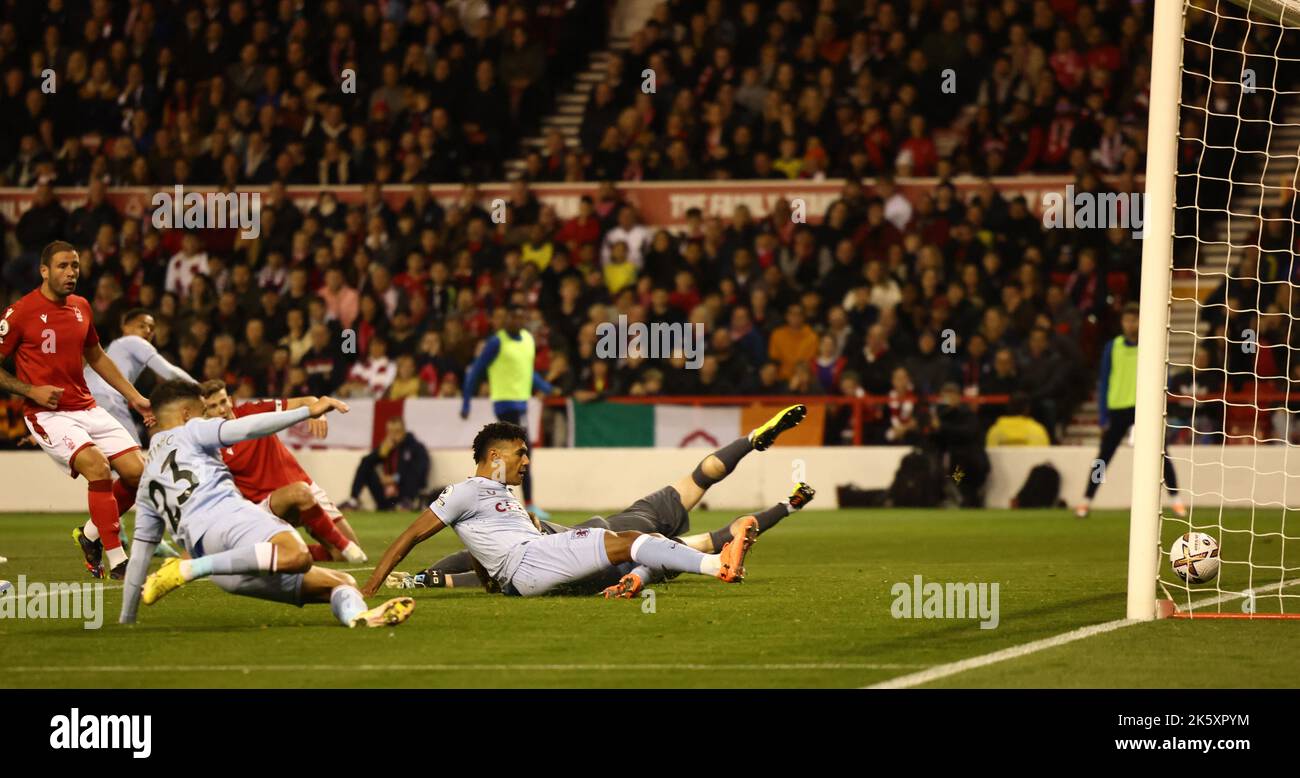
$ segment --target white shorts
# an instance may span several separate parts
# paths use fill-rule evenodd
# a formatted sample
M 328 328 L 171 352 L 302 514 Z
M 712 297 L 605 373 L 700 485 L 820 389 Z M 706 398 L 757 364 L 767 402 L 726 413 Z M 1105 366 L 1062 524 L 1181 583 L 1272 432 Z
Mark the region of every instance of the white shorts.
M 331 520 L 337 521 L 345 517 L 325 491 L 317 484 L 313 482 L 309 486 L 310 491 L 317 502 Z M 271 494 L 267 494 L 257 505 L 266 512 L 275 515 L 271 508 Z
M 110 397 L 95 397 L 97 404 L 104 409 L 119 422 L 138 446 L 140 442 L 136 420 L 132 417 L 130 409 L 125 400 L 121 395 L 115 393 Z
M 597 528 L 579 528 L 571 531 L 542 537 L 526 543 L 522 559 L 511 576 L 507 592 L 528 597 L 543 594 L 563 584 L 584 579 L 611 566 L 606 553 L 604 543 L 605 530 Z
M 42 448 L 61 467 L 68 471 L 71 477 L 76 478 L 78 474 L 71 463 L 82 449 L 92 445 L 97 446 L 110 461 L 119 456 L 133 450 L 138 450 L 140 446 L 120 423 L 105 409 L 99 406 L 85 410 L 71 411 L 42 411 L 24 416 L 27 426 Z

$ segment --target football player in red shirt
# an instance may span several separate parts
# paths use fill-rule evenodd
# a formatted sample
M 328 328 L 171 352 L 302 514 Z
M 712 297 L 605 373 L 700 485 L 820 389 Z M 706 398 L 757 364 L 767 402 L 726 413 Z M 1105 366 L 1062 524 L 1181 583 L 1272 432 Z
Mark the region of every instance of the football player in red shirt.
M 143 463 L 137 442 L 108 411 L 96 404 L 85 383 L 83 361 L 128 401 L 150 426 L 154 422 L 149 403 L 122 374 L 102 348 L 87 299 L 73 293 L 81 271 L 77 250 L 65 241 L 54 241 L 43 249 L 40 262 L 42 284 L 9 307 L 0 320 L 0 361 L 14 356 L 17 378 L 0 368 L 0 390 L 25 396 L 24 414 L 27 427 L 43 450 L 74 478 L 82 474 L 88 482 L 89 521 L 72 532 L 82 550 L 88 571 L 96 578 L 104 576 L 103 555 L 107 555 L 111 578 L 120 579 L 125 573 L 127 557 L 120 538 L 120 516 L 133 506 Z M 113 470 L 121 477 L 113 481 Z
M 343 559 L 357 564 L 367 560 L 350 525 L 324 490 L 309 477 L 289 450 L 276 435 L 244 441 L 222 450 L 222 457 L 234 477 L 236 485 L 245 498 L 287 522 L 305 527 L 320 544 L 308 545 L 314 560 L 323 561 Z M 222 380 L 212 380 L 201 383 L 200 390 L 207 417 L 232 419 L 254 413 L 289 410 L 317 402 L 315 397 L 302 397 L 246 403 L 234 408 Z M 317 437 L 324 437 L 327 430 L 321 418 L 309 421 Z

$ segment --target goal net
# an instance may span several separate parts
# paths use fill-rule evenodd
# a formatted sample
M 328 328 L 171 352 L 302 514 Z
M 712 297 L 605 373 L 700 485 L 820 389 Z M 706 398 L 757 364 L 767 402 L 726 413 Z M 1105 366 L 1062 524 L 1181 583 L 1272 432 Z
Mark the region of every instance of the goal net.
M 1143 251 L 1139 371 L 1129 575 L 1129 617 L 1300 618 L 1300 413 L 1300 267 L 1296 263 L 1300 139 L 1300 0 L 1158 0 L 1154 26 L 1146 201 L 1149 219 L 1168 217 L 1168 230 L 1151 225 Z M 1169 554 L 1176 541 L 1188 532 L 1208 533 L 1218 544 L 1219 574 L 1204 583 L 1190 583 L 1177 574 Z M 1167 490 L 1160 463 L 1161 451 L 1173 461 L 1186 517 L 1161 508 L 1161 492 Z

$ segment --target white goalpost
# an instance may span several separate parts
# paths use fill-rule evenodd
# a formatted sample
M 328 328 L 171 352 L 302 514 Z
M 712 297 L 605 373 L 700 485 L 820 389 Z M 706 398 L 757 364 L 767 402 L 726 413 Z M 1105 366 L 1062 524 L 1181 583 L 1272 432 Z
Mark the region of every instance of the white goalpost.
M 1146 171 L 1146 224 L 1141 267 L 1140 314 L 1126 612 L 1129 619 L 1148 620 L 1164 616 L 1230 618 L 1300 618 L 1300 555 L 1300 517 L 1286 518 L 1300 503 L 1300 264 L 1296 259 L 1296 185 L 1300 167 L 1300 0 L 1155 0 Z M 1204 532 L 1219 542 L 1219 575 L 1203 584 L 1187 583 L 1175 575 L 1166 557 L 1171 544 L 1187 532 Z M 1189 510 L 1185 518 L 1162 510 L 1163 455 L 1173 460 Z

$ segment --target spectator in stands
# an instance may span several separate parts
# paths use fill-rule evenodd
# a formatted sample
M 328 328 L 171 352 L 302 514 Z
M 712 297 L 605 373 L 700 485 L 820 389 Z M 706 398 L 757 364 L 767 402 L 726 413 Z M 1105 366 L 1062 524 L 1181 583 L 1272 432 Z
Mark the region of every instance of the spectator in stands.
M 817 356 L 818 338 L 813 329 L 807 324 L 803 307 L 797 304 L 792 304 L 786 310 L 785 323 L 773 330 L 769 340 L 769 357 L 778 364 L 778 375 L 783 380 L 789 380 L 794 373 L 797 365 L 807 363 Z
M 866 331 L 866 338 L 859 352 L 849 358 L 849 368 L 855 372 L 867 393 L 877 395 L 884 395 L 891 389 L 894 370 L 898 365 L 884 325 L 880 324 L 872 324 Z
M 407 353 L 399 356 L 396 361 L 396 373 L 393 381 L 384 395 L 386 399 L 395 400 L 413 399 L 427 395 L 427 386 L 419 375 L 414 355 Z
M 1008 397 L 1021 391 L 1022 384 L 1013 350 L 1003 347 L 994 354 L 991 372 L 982 379 L 979 386 L 979 394 L 984 397 Z M 987 425 L 1005 413 L 1007 406 L 1005 401 L 1001 402 L 988 402 L 983 405 L 982 415 Z
M 1054 434 L 1066 396 L 1067 385 L 1070 375 L 1067 367 L 1062 359 L 1050 349 L 1050 334 L 1045 328 L 1035 328 L 1030 334 L 1018 369 L 1020 386 L 1027 395 L 1032 415 L 1042 423 L 1055 440 Z
M 934 332 L 928 330 L 921 333 L 917 341 L 917 353 L 905 359 L 905 365 L 919 393 L 923 396 L 937 394 L 939 390 L 953 375 L 954 362 L 949 355 L 940 352 L 938 340 Z
M 424 445 L 408 431 L 402 418 L 396 415 L 385 422 L 385 435 L 377 448 L 362 458 L 354 477 L 349 499 L 339 506 L 342 511 L 358 510 L 361 493 L 368 491 L 378 510 L 415 510 L 420 506 L 422 493 L 428 484 L 430 464 L 428 452 Z
M 1094 343 L 1112 336 L 1127 287 L 1107 277 L 1133 264 L 1135 241 L 1096 230 L 1044 230 L 1035 206 L 990 184 L 953 184 L 962 175 L 1064 172 L 1082 192 L 1104 186 L 1093 166 L 1120 170 L 1107 185 L 1132 192 L 1146 110 L 1145 73 L 1144 6 L 1114 4 L 1056 13 L 1045 4 L 937 14 L 888 2 L 864 11 L 827 4 L 666 3 L 626 55 L 616 57 L 594 89 L 574 146 L 552 131 L 525 177 L 593 181 L 572 220 L 559 223 L 524 185 L 511 188 L 508 225 L 496 225 L 476 180 L 500 180 L 533 121 L 551 112 L 566 79 L 603 41 L 604 2 L 577 0 L 554 17 L 549 6 L 476 2 L 440 16 L 414 4 L 399 25 L 369 8 L 321 25 L 291 7 L 286 18 L 251 16 L 259 37 L 250 48 L 245 24 L 205 24 L 206 2 L 178 0 L 168 10 L 191 25 L 130 13 L 90 39 L 61 37 L 58 52 L 80 86 L 44 96 L 30 68 L 7 71 L 4 98 L 16 131 L 2 134 L 4 184 L 37 188 L 35 206 L 9 225 L 24 252 L 4 263 L 5 294 L 10 301 L 33 287 L 41 233 L 86 245 L 83 290 L 108 290 L 159 311 L 160 350 L 228 379 L 232 385 L 307 384 L 314 395 L 337 390 L 377 337 L 388 339 L 388 359 L 416 351 L 419 374 L 431 394 L 456 393 L 497 309 L 525 305 L 542 363 L 548 350 L 567 350 L 577 391 L 615 394 L 614 371 L 583 354 L 582 329 L 621 314 L 705 323 L 719 380 L 702 381 L 659 363 L 665 391 L 739 389 L 782 394 L 804 384 L 841 389 L 850 370 L 873 396 L 890 392 L 894 367 L 907 364 L 922 394 L 954 376 L 936 368 L 950 356 L 969 392 L 1018 373 L 991 369 L 1002 348 L 1027 355 L 1037 326 L 1052 330 L 1047 353 L 1066 363 L 1065 378 L 1041 394 L 1063 421 L 1097 364 Z M 615 182 L 637 177 L 667 181 L 686 173 L 737 178 L 846 177 L 840 197 L 801 226 L 784 203 L 765 213 L 689 208 L 684 224 L 644 224 Z M 261 237 L 233 242 L 215 231 L 158 230 L 101 197 L 101 182 L 168 187 L 175 183 L 264 188 Z M 1233 305 L 1256 300 L 1252 272 L 1265 284 L 1286 280 L 1285 223 L 1270 212 L 1257 238 L 1263 255 L 1233 269 Z M 290 366 L 282 379 L 214 354 L 220 333 L 243 337 L 249 319 L 263 320 L 263 342 L 287 345 Z M 816 346 L 793 365 L 766 365 L 791 305 L 801 306 Z M 63 22 L 37 13 L 13 18 L 13 59 L 24 63 Z M 360 202 L 331 191 L 301 211 L 285 193 L 285 184 L 320 180 L 364 187 Z M 923 98 L 946 59 L 967 85 L 943 102 Z M 97 146 L 66 137 L 68 98 L 84 104 L 85 123 L 103 139 Z M 1205 129 L 1192 120 L 1182 133 L 1181 172 L 1197 169 Z M 1227 165 L 1182 199 L 1226 212 L 1212 182 L 1230 179 Z M 953 329 L 961 355 L 934 354 L 924 333 Z M 340 94 L 331 76 L 347 64 L 357 72 L 357 95 Z M 467 181 L 457 197 L 432 196 L 421 181 Z M 51 193 L 49 182 L 91 187 L 86 204 L 68 216 L 78 192 Z M 1262 95 L 1243 95 L 1242 116 L 1266 117 L 1271 107 Z M 644 66 L 655 68 L 659 90 L 652 96 L 634 88 Z M 929 169 L 939 181 L 922 187 L 894 176 Z M 1037 388 L 1026 363 L 1010 391 Z M 354 289 L 355 304 L 328 302 L 335 288 Z M 1188 23 L 1236 25 L 1238 21 L 1204 14 Z M 1295 92 L 1295 74 L 1280 72 L 1277 88 Z M 1207 86 L 1197 82 L 1185 102 L 1205 101 Z M 1248 121 L 1239 130 L 1256 137 L 1266 122 Z M 415 180 L 410 196 L 383 184 Z M 339 67 L 309 67 L 313 53 Z M 543 49 L 546 78 L 531 67 Z M 1281 346 L 1261 340 L 1264 360 Z
M 641 269 L 643 262 L 643 255 L 651 236 L 651 231 L 646 227 L 638 223 L 635 210 L 630 206 L 623 206 L 618 210 L 618 224 L 607 232 L 602 245 L 601 260 L 602 264 L 607 265 L 613 261 L 614 246 L 620 242 L 625 244 L 627 262 L 637 271 Z
M 383 396 L 396 378 L 397 367 L 394 361 L 387 356 L 387 342 L 384 337 L 376 335 L 370 338 L 366 346 L 366 358 L 352 367 L 348 372 L 345 382 L 336 392 L 343 397 L 368 397 L 377 398 Z
M 892 371 L 891 386 L 888 396 L 886 424 L 883 434 L 883 441 L 888 444 L 903 445 L 915 445 L 920 443 L 924 430 L 917 412 L 924 398 L 918 396 L 906 367 L 899 366 Z

